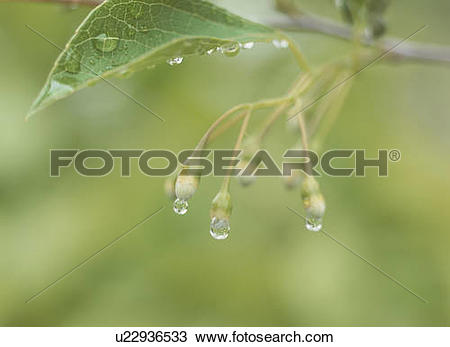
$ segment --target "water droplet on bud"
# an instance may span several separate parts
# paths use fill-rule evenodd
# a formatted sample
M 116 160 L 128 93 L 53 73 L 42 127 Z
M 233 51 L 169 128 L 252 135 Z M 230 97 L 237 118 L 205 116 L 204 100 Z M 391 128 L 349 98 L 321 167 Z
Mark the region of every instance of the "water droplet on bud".
M 310 218 L 312 219 L 307 219 L 306 224 L 306 228 L 308 231 L 319 232 L 322 228 L 322 222 L 320 219 L 316 219 Z
M 273 40 L 272 43 L 274 46 L 275 47 L 279 49 L 285 49 L 289 47 L 289 42 L 286 40 Z
M 184 200 L 178 199 L 177 198 L 174 202 L 173 207 L 174 212 L 179 215 L 184 215 L 187 213 L 188 209 L 188 202 Z
M 228 220 L 222 219 L 216 218 L 218 217 L 213 217 L 211 221 L 210 228 L 210 233 L 213 238 L 217 240 L 223 240 L 227 239 L 231 230 Z
M 182 57 L 174 57 L 174 58 L 167 60 L 167 63 L 171 66 L 179 65 L 183 62 L 184 58 Z

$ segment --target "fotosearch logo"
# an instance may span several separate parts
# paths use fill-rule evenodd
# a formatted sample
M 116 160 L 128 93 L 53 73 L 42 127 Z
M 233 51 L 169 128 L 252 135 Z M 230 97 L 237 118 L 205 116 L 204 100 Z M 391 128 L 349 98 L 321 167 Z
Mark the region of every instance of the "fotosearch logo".
M 221 177 L 230 176 L 253 177 L 269 177 L 292 176 L 294 172 L 300 171 L 310 176 L 321 176 L 321 172 L 329 176 L 344 177 L 352 176 L 361 177 L 365 176 L 367 168 L 376 168 L 380 177 L 388 176 L 389 162 L 398 162 L 402 156 L 399 150 L 380 149 L 376 157 L 368 157 L 364 149 L 336 149 L 327 151 L 320 156 L 313 151 L 299 150 L 287 150 L 281 158 L 281 165 L 265 150 L 259 150 L 248 160 L 241 160 L 241 150 L 184 150 L 177 154 L 169 150 L 106 150 L 90 149 L 86 150 L 66 149 L 50 150 L 50 177 L 60 177 L 62 170 L 72 167 L 80 175 L 90 177 L 103 177 L 114 172 L 116 164 L 120 164 L 120 173 L 122 177 L 131 177 L 132 162 L 136 161 L 141 173 L 148 176 L 160 177 L 169 176 L 175 173 L 178 167 L 183 166 L 185 175 L 200 176 L 207 176 L 211 175 Z M 151 160 L 162 160 L 166 164 L 160 168 L 151 164 Z M 347 167 L 337 167 L 340 160 L 346 160 Z M 351 166 L 347 165 L 350 158 Z

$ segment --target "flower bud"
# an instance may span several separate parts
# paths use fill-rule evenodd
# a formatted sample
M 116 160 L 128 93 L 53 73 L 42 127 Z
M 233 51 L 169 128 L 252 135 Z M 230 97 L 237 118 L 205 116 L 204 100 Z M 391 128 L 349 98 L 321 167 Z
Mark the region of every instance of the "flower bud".
M 232 210 L 231 196 L 228 191 L 221 190 L 212 201 L 212 206 L 210 212 L 210 214 L 211 218 L 216 217 L 220 219 L 227 219 L 231 216 Z
M 303 205 L 306 215 L 306 228 L 311 231 L 320 231 L 322 227 L 322 220 L 325 213 L 326 207 L 325 200 L 323 196 L 320 192 L 320 187 L 316 180 L 312 177 L 308 177 L 303 181 L 302 188 L 302 193 Z
M 185 175 L 186 171 L 183 169 L 178 176 L 175 183 L 175 190 L 176 200 L 174 201 L 173 208 L 174 212 L 179 215 L 183 215 L 187 213 L 189 205 L 187 201 L 194 195 L 198 188 L 200 180 L 200 176 L 191 176 Z
M 318 182 L 313 177 L 309 176 L 307 176 L 303 181 L 301 189 L 302 198 L 304 199 L 311 196 L 312 195 L 318 193 L 320 193 L 320 188 Z
M 183 200 L 187 201 L 194 195 L 198 188 L 200 180 L 199 176 L 189 176 L 183 174 L 184 170 L 182 170 L 178 176 L 176 180 L 175 187 L 175 193 L 177 198 Z
M 176 199 L 175 188 L 176 176 L 174 175 L 167 178 L 164 183 L 164 189 L 166 194 L 169 199 L 173 201 Z

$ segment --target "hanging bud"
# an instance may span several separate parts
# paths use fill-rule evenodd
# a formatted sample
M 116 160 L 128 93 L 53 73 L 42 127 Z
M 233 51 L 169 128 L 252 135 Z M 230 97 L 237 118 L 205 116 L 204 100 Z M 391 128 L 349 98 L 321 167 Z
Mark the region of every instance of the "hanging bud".
M 168 198 L 173 201 L 176 199 L 175 189 L 176 175 L 172 175 L 165 180 L 164 187 L 165 192 Z
M 213 200 L 212 205 L 210 212 L 211 221 L 210 226 L 210 233 L 213 238 L 217 240 L 223 240 L 227 238 L 231 230 L 229 220 L 232 210 L 231 197 L 228 191 L 221 190 L 216 196 Z
M 187 175 L 184 168 L 177 177 L 175 185 L 175 189 L 176 199 L 173 206 L 174 212 L 179 215 L 183 215 L 187 213 L 188 209 L 188 200 L 194 195 L 198 188 L 200 180 L 200 176 L 191 176 Z
M 302 193 L 303 205 L 306 215 L 306 227 L 309 231 L 313 231 L 317 232 L 322 229 L 322 220 L 325 213 L 326 208 L 325 201 L 323 196 L 320 192 L 320 187 L 316 180 L 312 177 L 308 177 L 303 180 L 302 186 Z
M 289 176 L 284 176 L 283 178 L 286 189 L 290 190 L 294 190 L 302 181 L 302 177 L 303 173 L 297 170 L 293 170 L 295 171 L 291 171 L 291 175 Z M 300 142 L 293 148 L 298 149 L 303 149 L 302 141 L 298 141 Z M 298 125 L 298 122 L 296 118 L 295 120 Z

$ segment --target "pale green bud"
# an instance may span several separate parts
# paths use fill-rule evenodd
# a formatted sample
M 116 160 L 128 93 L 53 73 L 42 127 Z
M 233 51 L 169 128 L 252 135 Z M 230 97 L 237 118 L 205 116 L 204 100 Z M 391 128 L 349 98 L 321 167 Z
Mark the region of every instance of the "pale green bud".
M 302 184 L 302 195 L 303 205 L 306 215 L 306 227 L 308 230 L 317 232 L 321 230 L 322 226 L 322 220 L 324 216 L 326 208 L 325 200 L 323 196 L 320 192 L 320 187 L 316 180 L 312 177 L 306 177 Z
M 323 195 L 320 193 L 316 193 L 308 197 L 303 199 L 303 205 L 308 218 L 317 219 L 322 219 L 325 213 L 326 207 L 325 201 Z
M 194 195 L 198 188 L 200 180 L 200 177 L 196 176 L 192 176 L 182 175 L 183 171 L 181 171 L 177 178 L 175 185 L 175 194 L 178 199 L 186 201 L 190 199 Z
M 168 177 L 165 181 L 164 185 L 164 189 L 166 194 L 170 200 L 174 200 L 176 199 L 175 188 L 176 176 L 175 175 Z
M 301 189 L 302 198 L 304 199 L 311 196 L 312 195 L 318 193 L 320 193 L 320 188 L 318 183 L 314 177 L 308 176 L 303 180 L 303 181 Z
M 229 220 L 232 210 L 231 197 L 228 191 L 221 190 L 216 196 L 213 200 L 211 209 L 210 214 L 211 218 L 210 227 L 210 233 L 213 238 L 217 240 L 223 240 L 227 238 L 231 230 Z
M 232 208 L 231 197 L 228 191 L 221 190 L 216 196 L 213 200 L 211 208 L 210 213 L 211 218 L 215 217 L 219 219 L 224 219 L 228 220 L 231 215 L 232 211 Z

